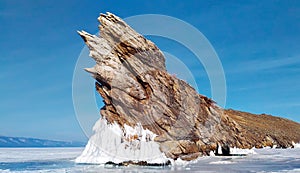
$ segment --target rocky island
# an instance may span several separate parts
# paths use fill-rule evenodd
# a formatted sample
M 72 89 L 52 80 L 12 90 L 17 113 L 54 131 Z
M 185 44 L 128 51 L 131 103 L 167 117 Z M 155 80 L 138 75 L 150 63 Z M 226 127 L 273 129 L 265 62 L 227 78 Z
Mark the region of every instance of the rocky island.
M 96 66 L 84 69 L 92 75 L 96 81 L 95 86 L 97 91 L 103 99 L 105 105 L 100 111 L 101 116 L 94 127 L 95 135 L 91 137 L 90 141 L 82 155 L 78 158 L 76 162 L 88 162 L 99 163 L 111 161 L 115 163 L 141 161 L 152 163 L 178 159 L 190 161 L 202 156 L 208 155 L 212 152 L 225 155 L 230 154 L 227 148 L 232 147 L 247 149 L 255 147 L 260 148 L 268 146 L 285 148 L 291 147 L 300 141 L 300 124 L 289 120 L 264 114 L 258 115 L 232 110 L 227 110 L 220 107 L 211 99 L 198 93 L 186 82 L 167 72 L 164 55 L 155 44 L 135 31 L 117 16 L 107 12 L 107 14 L 101 14 L 98 19 L 100 23 L 100 36 L 92 35 L 84 31 L 78 32 L 90 50 L 90 55 L 96 62 Z M 157 152 L 162 153 L 165 160 L 146 159 Z M 140 156 L 115 159 L 121 152 L 129 152 L 125 155 L 138 155 Z M 107 136 L 109 128 L 116 131 L 117 137 Z M 111 152 L 105 153 L 105 147 L 108 143 L 110 148 L 114 148 Z M 150 154 L 145 151 L 151 149 Z M 105 157 L 111 159 L 103 159 Z

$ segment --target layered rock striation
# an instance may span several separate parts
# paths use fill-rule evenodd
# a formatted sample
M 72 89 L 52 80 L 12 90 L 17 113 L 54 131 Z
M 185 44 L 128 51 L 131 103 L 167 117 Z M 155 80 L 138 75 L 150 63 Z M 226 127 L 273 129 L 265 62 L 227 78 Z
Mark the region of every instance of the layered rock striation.
M 110 13 L 106 14 L 101 14 L 98 19 L 100 23 L 100 36 L 92 35 L 84 31 L 78 32 L 90 50 L 90 56 L 95 60 L 96 64 L 94 67 L 85 69 L 96 79 L 96 89 L 103 99 L 105 105 L 100 111 L 102 117 L 112 124 L 117 123 L 123 131 L 125 125 L 133 127 L 139 125 L 156 135 L 153 140 L 159 144 L 160 151 L 166 155 L 166 157 L 173 159 L 192 160 L 200 156 L 207 155 L 212 151 L 216 151 L 218 146 L 227 147 L 250 148 L 276 145 L 280 147 L 292 147 L 292 142 L 300 142 L 300 124 L 285 119 L 264 115 L 255 115 L 232 110 L 225 110 L 216 105 L 214 101 L 200 94 L 186 82 L 175 77 L 167 72 L 165 64 L 165 59 L 163 54 L 155 44 L 136 32 L 118 17 Z M 139 135 L 132 135 L 129 139 L 130 141 L 141 140 Z

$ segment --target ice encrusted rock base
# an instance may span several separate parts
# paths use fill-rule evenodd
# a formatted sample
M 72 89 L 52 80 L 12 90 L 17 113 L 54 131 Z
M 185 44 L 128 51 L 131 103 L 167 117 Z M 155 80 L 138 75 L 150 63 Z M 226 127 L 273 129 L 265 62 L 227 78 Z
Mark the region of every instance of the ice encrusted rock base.
M 141 125 L 138 125 L 133 128 L 129 126 L 125 125 L 123 131 L 118 124 L 108 124 L 106 120 L 101 117 L 96 123 L 93 128 L 95 133 L 90 139 L 83 152 L 74 162 L 79 163 L 104 164 L 108 162 L 120 163 L 128 161 L 145 161 L 148 163 L 165 163 L 169 160 L 165 156 L 160 150 L 158 144 L 153 140 L 156 135 L 147 129 L 143 129 Z
M 133 128 L 129 126 L 125 125 L 123 130 L 119 125 L 115 123 L 110 125 L 105 118 L 100 118 L 96 123 L 93 128 L 95 133 L 90 139 L 84 150 L 80 156 L 76 158 L 75 162 L 78 163 L 103 164 L 110 162 L 116 163 L 116 164 L 129 161 L 139 162 L 140 161 L 145 161 L 152 164 L 154 163 L 163 164 L 168 162 L 167 157 L 161 152 L 159 148 L 159 144 L 154 141 L 156 135 L 152 132 L 147 129 L 143 129 L 141 125 L 138 125 Z M 254 154 L 253 149 L 245 149 L 231 148 L 230 151 L 234 154 Z M 178 159 L 175 161 L 171 160 L 172 165 L 187 165 L 189 162 Z

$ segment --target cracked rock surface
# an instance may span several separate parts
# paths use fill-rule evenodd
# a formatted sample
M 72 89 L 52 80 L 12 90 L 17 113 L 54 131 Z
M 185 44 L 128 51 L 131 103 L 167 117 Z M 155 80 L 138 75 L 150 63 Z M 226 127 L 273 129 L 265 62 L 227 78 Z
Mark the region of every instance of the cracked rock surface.
M 175 77 L 167 72 L 166 68 L 164 55 L 154 43 L 139 34 L 118 17 L 110 13 L 106 14 L 101 14 L 98 19 L 101 24 L 99 26 L 100 32 L 100 36 L 92 35 L 84 31 L 78 32 L 90 50 L 90 56 L 95 60 L 96 66 L 84 70 L 92 74 L 96 81 L 96 89 L 103 99 L 105 105 L 100 111 L 102 117 L 106 119 L 109 123 L 118 123 L 122 129 L 125 124 L 133 127 L 140 123 L 144 129 L 148 129 L 157 135 L 154 140 L 159 143 L 161 151 L 168 157 L 173 159 L 192 160 L 216 150 L 218 146 L 226 146 L 244 148 L 271 146 L 276 145 L 282 147 L 291 147 L 293 140 L 295 143 L 300 141 L 300 124 L 281 118 L 265 115 L 255 115 L 248 113 L 231 110 L 225 110 L 216 105 L 214 101 L 200 94 L 186 82 Z

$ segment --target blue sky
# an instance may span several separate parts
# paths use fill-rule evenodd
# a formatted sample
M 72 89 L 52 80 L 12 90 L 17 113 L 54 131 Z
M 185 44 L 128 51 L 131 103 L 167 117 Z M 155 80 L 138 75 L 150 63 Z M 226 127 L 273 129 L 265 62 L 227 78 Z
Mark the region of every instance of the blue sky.
M 73 72 L 77 59 L 84 44 L 75 31 L 83 29 L 91 33 L 96 33 L 98 24 L 97 18 L 100 12 L 112 12 L 123 18 L 141 14 L 160 14 L 169 15 L 185 21 L 194 26 L 206 36 L 216 50 L 223 65 L 227 82 L 227 102 L 226 107 L 256 113 L 266 113 L 291 119 L 300 123 L 300 1 L 296 0 L 266 1 L 198 1 L 156 0 L 152 1 L 130 0 L 132 1 L 60 0 L 45 1 L 41 0 L 0 0 L 0 7 L 0 95 L 0 135 L 33 137 L 64 140 L 87 140 L 76 119 L 72 103 L 72 82 Z M 195 76 L 200 93 L 209 96 L 211 95 L 209 81 L 200 63 L 195 67 L 194 61 L 195 56 L 181 45 L 173 41 L 156 37 L 147 37 L 152 40 L 163 50 L 180 57 L 187 66 L 193 64 L 190 68 Z

